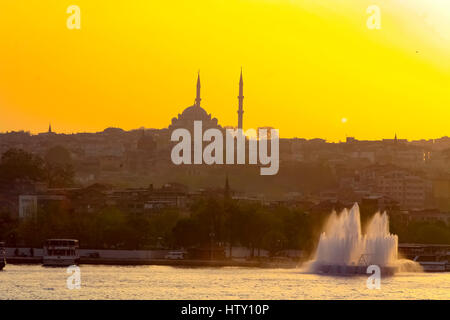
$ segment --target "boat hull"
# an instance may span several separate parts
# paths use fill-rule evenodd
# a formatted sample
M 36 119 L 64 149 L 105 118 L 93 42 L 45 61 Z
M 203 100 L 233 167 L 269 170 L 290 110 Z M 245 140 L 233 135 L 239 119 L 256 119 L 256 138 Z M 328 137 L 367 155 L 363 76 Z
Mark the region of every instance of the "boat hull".
M 65 267 L 73 265 L 78 265 L 80 259 L 76 258 L 69 258 L 71 257 L 64 258 L 48 257 L 44 257 L 42 261 L 43 265 L 44 266 L 61 267 Z

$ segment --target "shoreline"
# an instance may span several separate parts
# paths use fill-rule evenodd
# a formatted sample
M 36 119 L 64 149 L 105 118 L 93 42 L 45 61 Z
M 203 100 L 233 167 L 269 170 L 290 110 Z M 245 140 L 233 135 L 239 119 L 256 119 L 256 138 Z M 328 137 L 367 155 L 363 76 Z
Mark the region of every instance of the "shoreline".
M 181 267 L 241 267 L 264 268 L 276 268 L 293 269 L 298 267 L 302 264 L 299 262 L 281 262 L 259 261 L 254 261 L 222 260 L 205 260 L 183 259 L 176 260 L 164 259 L 135 259 L 101 258 L 93 258 L 81 257 L 78 265 L 108 265 L 127 266 L 150 265 L 170 266 Z M 7 257 L 7 264 L 42 264 L 42 257 Z
M 188 259 L 171 260 L 169 259 L 139 259 L 107 258 L 93 258 L 81 257 L 78 265 L 93 265 L 116 266 L 161 266 L 184 267 L 216 268 L 229 267 L 254 268 L 269 269 L 297 269 L 301 267 L 305 261 L 280 262 L 270 261 L 247 261 L 231 260 L 227 259 L 223 260 L 210 260 Z M 6 257 L 6 269 L 8 264 L 15 265 L 42 265 L 42 257 Z M 357 272 L 352 272 L 348 274 L 344 272 L 324 272 L 319 274 L 331 276 L 350 275 L 356 275 L 366 274 L 365 268 Z M 446 273 L 450 272 L 449 270 L 423 270 L 424 273 Z M 392 272 L 384 272 L 385 275 L 392 275 Z M 337 266 L 339 270 L 342 266 Z

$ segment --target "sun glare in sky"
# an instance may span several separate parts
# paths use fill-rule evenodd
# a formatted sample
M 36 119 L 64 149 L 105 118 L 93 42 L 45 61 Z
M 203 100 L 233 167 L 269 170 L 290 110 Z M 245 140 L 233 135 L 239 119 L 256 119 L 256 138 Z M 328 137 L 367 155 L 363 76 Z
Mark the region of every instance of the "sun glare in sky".
M 449 135 L 450 93 L 450 2 L 446 0 L 233 0 L 113 1 L 97 0 L 49 1 L 0 1 L 0 131 L 25 130 L 35 133 L 45 131 L 50 121 L 55 132 L 99 131 L 110 125 L 130 129 L 142 127 L 166 128 L 171 119 L 194 102 L 197 70 L 201 70 L 202 92 L 202 107 L 218 119 L 220 125 L 237 125 L 238 83 L 241 65 L 244 73 L 244 125 L 245 129 L 269 126 L 279 129 L 281 137 L 325 138 L 330 141 L 344 140 L 346 134 L 362 139 L 393 138 L 395 131 L 402 139 L 432 138 Z M 69 30 L 66 25 L 69 5 L 78 5 L 81 11 L 81 30 Z M 366 9 L 374 4 L 380 9 L 381 29 L 369 29 L 367 23 L 370 16 Z M 351 115 L 351 122 L 341 115 Z

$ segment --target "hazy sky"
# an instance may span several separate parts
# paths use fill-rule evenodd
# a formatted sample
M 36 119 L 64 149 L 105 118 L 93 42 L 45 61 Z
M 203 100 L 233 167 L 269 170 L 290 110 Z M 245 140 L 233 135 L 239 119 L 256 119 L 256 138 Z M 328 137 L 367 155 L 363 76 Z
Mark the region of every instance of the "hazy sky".
M 400 138 L 432 138 L 450 134 L 450 0 L 438 0 L 159 0 L 126 1 L 86 0 L 0 0 L 0 131 L 25 129 L 35 133 L 45 131 L 50 121 L 56 132 L 99 131 L 110 125 L 130 129 L 143 126 L 157 128 L 167 127 L 172 118 L 194 102 L 196 74 L 201 69 L 202 91 L 202 106 L 224 125 L 236 125 L 239 72 L 242 65 L 244 72 L 244 127 L 272 126 L 279 129 L 282 137 L 320 137 L 333 141 L 344 140 L 346 135 L 364 139 L 392 138 L 396 132 Z M 66 26 L 68 5 L 78 5 L 81 10 L 81 30 L 69 30 Z M 381 8 L 381 30 L 370 30 L 365 23 L 370 15 L 366 11 L 371 4 Z

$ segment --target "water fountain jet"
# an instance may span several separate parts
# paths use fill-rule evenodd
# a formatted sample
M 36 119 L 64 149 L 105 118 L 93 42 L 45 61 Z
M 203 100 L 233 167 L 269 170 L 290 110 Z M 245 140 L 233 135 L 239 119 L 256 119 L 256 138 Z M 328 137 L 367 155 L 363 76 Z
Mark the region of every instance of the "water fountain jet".
M 308 271 L 316 273 L 341 274 L 366 274 L 367 267 L 370 265 L 376 265 L 380 267 L 381 273 L 390 275 L 401 269 L 403 261 L 398 259 L 398 236 L 389 232 L 389 219 L 386 212 L 382 213 L 377 212 L 368 224 L 366 229 L 366 233 L 362 234 L 361 227 L 359 205 L 357 203 L 349 210 L 345 209 L 338 215 L 334 211 L 330 216 L 320 237 L 314 260 L 308 263 Z

